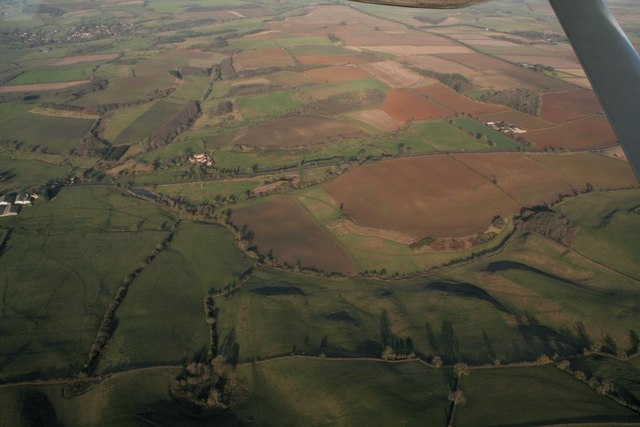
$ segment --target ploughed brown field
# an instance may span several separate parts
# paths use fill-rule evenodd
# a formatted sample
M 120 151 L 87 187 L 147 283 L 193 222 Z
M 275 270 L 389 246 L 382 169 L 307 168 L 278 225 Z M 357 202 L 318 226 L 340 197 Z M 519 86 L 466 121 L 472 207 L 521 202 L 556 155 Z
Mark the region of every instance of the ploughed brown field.
M 417 94 L 407 90 L 394 90 L 387 93 L 387 97 L 383 105 L 382 109 L 401 124 L 412 120 L 422 120 L 440 118 L 453 117 L 455 114 L 451 111 Z
M 436 102 L 457 113 L 466 113 L 474 116 L 505 111 L 509 108 L 504 106 L 484 103 L 472 100 L 460 94 L 454 90 L 440 83 L 439 83 L 417 89 L 416 92 L 431 99 Z
M 337 66 L 323 67 L 307 71 L 303 73 L 317 83 L 335 83 L 349 81 L 371 79 L 371 76 L 366 72 L 356 66 L 342 65 Z
M 420 84 L 424 84 L 425 78 L 419 74 L 406 68 L 397 62 L 393 61 L 386 61 L 382 62 L 377 62 L 361 65 L 361 68 L 368 72 L 368 73 L 392 88 L 399 88 L 408 87 Z
M 232 213 L 231 221 L 240 228 L 246 224 L 255 235 L 252 242 L 261 254 L 267 254 L 272 249 L 279 262 L 288 264 L 292 266 L 312 267 L 329 272 L 355 273 L 359 270 L 356 264 L 344 251 L 328 232 L 315 223 L 292 196 L 286 196 L 263 203 L 236 210 Z
M 606 117 L 602 115 L 598 115 L 565 123 L 559 127 L 529 132 L 523 137 L 538 148 L 548 147 L 574 149 L 594 148 L 610 146 L 617 142 L 617 138 Z
M 357 119 L 373 126 L 378 129 L 385 131 L 392 131 L 398 129 L 399 127 L 398 123 L 390 116 L 385 112 L 381 110 L 375 109 L 377 110 L 371 110 L 361 111 L 351 114 L 351 116 Z
M 62 82 L 52 83 L 48 83 L 28 84 L 22 85 L 0 86 L 0 93 L 9 92 L 27 92 L 31 91 L 35 92 L 42 91 L 49 91 L 65 89 L 71 87 L 83 84 L 89 83 L 88 79 L 81 81 Z
M 588 90 L 579 89 L 570 91 L 555 93 L 550 93 L 542 95 L 542 104 L 540 114 L 541 118 L 555 123 L 562 123 L 602 112 L 602 108 L 597 98 L 593 92 Z
M 342 202 L 346 214 L 359 225 L 403 232 L 417 239 L 425 237 L 455 237 L 471 235 L 486 230 L 496 215 L 506 217 L 516 214 L 523 207 L 554 201 L 562 194 L 584 191 L 588 182 L 601 188 L 617 188 L 637 185 L 627 163 L 596 155 L 585 162 L 572 153 L 560 156 L 555 164 L 538 161 L 540 155 L 528 155 L 517 153 L 437 155 L 397 159 L 359 167 L 321 186 L 338 204 Z
M 267 48 L 257 50 L 245 51 L 238 54 L 233 57 L 233 65 L 235 70 L 239 72 L 254 69 L 276 67 L 284 67 L 294 65 L 293 58 L 289 55 L 287 51 L 282 48 Z
M 344 138 L 363 136 L 365 132 L 355 125 L 336 119 L 312 116 L 296 116 L 276 120 L 260 125 L 238 131 L 234 139 L 234 144 L 261 147 L 290 147 L 312 145 L 334 141 Z

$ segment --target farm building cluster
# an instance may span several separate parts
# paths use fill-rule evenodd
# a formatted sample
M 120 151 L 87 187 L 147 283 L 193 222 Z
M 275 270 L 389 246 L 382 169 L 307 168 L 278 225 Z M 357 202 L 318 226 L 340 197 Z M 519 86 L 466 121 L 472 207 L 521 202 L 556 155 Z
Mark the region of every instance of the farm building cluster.
M 197 153 L 199 154 L 194 154 L 189 157 L 189 161 L 192 163 L 197 164 L 204 164 L 208 167 L 212 167 L 216 163 L 215 162 L 208 154 L 204 153 Z
M 519 134 L 526 133 L 527 131 L 516 126 L 508 122 L 504 121 L 490 121 L 483 123 L 493 129 L 506 134 Z
M 37 195 L 32 195 L 28 193 L 24 192 L 18 194 L 14 193 L 2 195 L 0 197 L 0 217 L 13 216 L 18 215 L 23 206 L 31 205 L 33 199 L 37 198 Z

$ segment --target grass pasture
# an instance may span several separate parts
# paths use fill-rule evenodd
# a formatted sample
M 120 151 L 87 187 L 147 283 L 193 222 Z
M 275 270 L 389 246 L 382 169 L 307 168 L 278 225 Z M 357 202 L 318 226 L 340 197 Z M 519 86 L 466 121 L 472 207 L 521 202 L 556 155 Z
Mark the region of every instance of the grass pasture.
M 179 101 L 173 101 L 163 99 L 155 103 L 154 105 L 147 109 L 122 131 L 118 135 L 114 141 L 115 145 L 124 145 L 140 143 L 152 136 L 158 128 L 159 124 L 167 122 L 184 108 L 184 104 Z M 141 110 L 134 110 L 134 115 Z
M 239 199 L 241 195 L 248 191 L 253 189 L 261 184 L 261 181 L 255 180 L 233 180 L 231 181 L 195 182 L 191 183 L 167 184 L 157 186 L 156 191 L 160 193 L 174 197 L 183 197 L 196 204 L 204 202 L 212 203 L 217 197 L 223 197 L 228 198 L 232 195 Z
M 640 419 L 638 414 L 597 393 L 587 385 L 576 380 L 570 375 L 552 366 L 543 367 L 482 370 L 475 370 L 461 380 L 461 388 L 466 398 L 466 405 L 458 407 L 455 414 L 454 425 L 459 426 L 492 425 L 531 425 L 607 423 L 636 421 Z
M 77 81 L 90 80 L 92 79 L 93 70 L 99 63 L 89 63 L 80 65 L 70 65 L 54 67 L 37 67 L 29 68 L 23 73 L 6 84 L 10 85 L 21 85 L 36 84 Z
M 0 280 L 2 284 L 5 304 L 4 315 L 0 323 L 0 360 L 3 378 L 39 372 L 38 376 L 64 376 L 84 362 L 95 337 L 99 322 L 125 276 L 135 269 L 138 265 L 168 233 L 162 229 L 173 220 L 157 208 L 105 187 L 65 188 L 54 200 L 47 202 L 41 201 L 24 209 L 19 216 L 3 221 L 3 225 L 12 229 L 7 248 L 0 259 Z
M 111 142 L 115 142 L 120 134 L 126 130 L 131 125 L 141 116 L 152 107 L 154 106 L 156 102 L 151 102 L 115 110 L 106 114 L 101 125 L 101 129 L 102 137 Z
M 240 97 L 237 99 L 242 119 L 246 121 L 250 121 L 276 118 L 295 111 L 299 108 L 302 103 L 292 90 L 283 90 L 270 93 Z
M 405 150 L 410 146 L 410 152 L 415 153 L 424 153 L 436 151 L 467 151 L 488 150 L 492 148 L 489 145 L 472 137 L 467 133 L 443 121 L 434 121 L 430 122 L 421 122 L 413 123 L 405 129 L 401 130 L 395 138 L 389 139 L 382 137 L 377 140 L 376 145 L 387 145 L 391 148 L 396 148 L 398 144 L 404 144 Z
M 310 86 L 304 86 L 299 89 L 299 93 L 302 99 L 308 102 L 323 100 L 335 95 L 338 95 L 346 93 L 361 92 L 371 90 L 377 90 L 385 92 L 388 90 L 387 86 L 376 80 L 361 80 L 359 81 L 353 81 L 338 83 L 329 83 Z
M 21 153 L 6 153 L 0 153 L 0 171 L 4 172 L 8 172 L 13 175 L 10 179 L 0 182 L 0 192 L 18 192 L 26 190 L 36 189 L 53 179 L 61 179 L 69 175 L 73 175 L 81 170 L 72 165 L 66 164 L 62 161 L 56 162 L 47 162 L 40 159 L 19 158 L 15 156 Z
M 233 234 L 218 225 L 195 223 L 182 223 L 177 228 L 172 242 L 140 275 L 132 284 L 125 301 L 118 311 L 119 324 L 105 357 L 98 366 L 101 371 L 126 366 L 136 366 L 158 363 L 179 363 L 185 358 L 195 356 L 201 348 L 209 346 L 209 331 L 203 315 L 203 298 L 211 288 L 221 289 L 234 281 L 253 264 L 250 260 L 242 257 L 236 247 Z
M 640 231 L 639 214 L 634 211 L 640 204 L 640 191 L 636 190 L 627 191 L 600 193 L 574 199 L 562 204 L 559 209 L 573 221 L 581 224 L 581 229 L 571 246 L 586 256 L 612 268 L 640 279 L 640 247 L 636 237 Z
M 74 148 L 80 143 L 83 137 L 90 129 L 94 122 L 94 119 L 81 119 L 77 118 L 47 115 L 28 112 L 0 123 L 0 133 L 5 140 L 23 141 L 28 146 L 36 146 L 49 152 L 54 153 L 65 153 Z
M 252 391 L 248 399 L 232 408 L 243 419 L 251 418 L 259 425 L 272 423 L 279 426 L 314 425 L 365 425 L 371 423 L 371 414 L 376 413 L 376 425 L 445 425 L 446 418 L 448 386 L 441 372 L 431 369 L 416 362 L 391 365 L 373 362 L 290 359 L 243 366 L 238 371 L 238 375 Z
M 169 383 L 180 373 L 180 368 L 157 368 L 150 371 L 128 372 L 112 376 L 85 393 L 71 398 L 62 397 L 67 385 L 61 384 L 5 387 L 0 389 L 0 407 L 3 424 L 19 427 L 48 423 L 73 427 L 100 426 L 138 426 L 151 420 L 165 420 L 180 416 L 180 409 L 172 400 L 168 390 Z
M 348 138 L 361 137 L 365 135 L 362 129 L 351 124 L 340 120 L 314 116 L 296 116 L 275 120 L 264 124 L 241 130 L 237 133 L 234 139 L 234 144 L 258 147 L 294 147 L 320 144 L 338 141 Z
M 522 146 L 514 140 L 505 135 L 486 126 L 485 125 L 467 117 L 459 117 L 453 120 L 453 122 L 456 126 L 470 134 L 477 137 L 478 133 L 481 139 L 485 139 L 489 145 L 499 149 L 511 149 L 515 150 L 523 148 Z
M 378 358 L 386 344 L 398 347 L 399 339 L 411 338 L 413 350 L 430 357 L 438 354 L 448 363 L 457 360 L 476 363 L 489 362 L 492 356 L 505 361 L 522 357 L 526 344 L 521 333 L 513 326 L 509 310 L 490 294 L 471 284 L 457 282 L 441 277 L 433 277 L 406 281 L 383 281 L 371 279 L 339 279 L 329 280 L 275 270 L 262 269 L 229 299 L 220 300 L 219 331 L 221 337 L 233 334 L 240 351 L 240 361 L 297 353 L 311 355 L 324 353 L 328 356 L 365 356 Z

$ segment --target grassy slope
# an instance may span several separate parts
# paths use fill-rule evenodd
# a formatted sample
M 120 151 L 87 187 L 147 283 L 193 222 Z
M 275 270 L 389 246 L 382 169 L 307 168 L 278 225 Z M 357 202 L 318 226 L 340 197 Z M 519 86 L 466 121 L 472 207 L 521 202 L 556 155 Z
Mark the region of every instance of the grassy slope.
M 393 365 L 371 362 L 289 359 L 244 366 L 239 369 L 238 374 L 252 390 L 249 399 L 233 408 L 242 418 L 252 417 L 258 425 L 271 426 L 326 425 L 352 426 L 372 425 L 372 415 L 376 414 L 373 425 L 445 425 L 448 387 L 441 371 L 436 371 L 418 363 L 409 363 Z
M 104 187 L 64 189 L 53 201 L 37 203 L 12 219 L 4 219 L 4 225 L 13 229 L 7 248 L 0 258 L 0 284 L 3 290 L 3 317 L 0 323 L 0 362 L 3 378 L 39 370 L 44 376 L 56 372 L 63 374 L 69 366 L 82 363 L 93 341 L 100 320 L 122 280 L 167 234 L 161 227 L 173 220 L 157 208 Z
M 640 418 L 637 414 L 598 394 L 591 388 L 552 366 L 537 368 L 514 368 L 495 370 L 475 370 L 467 377 L 463 377 L 461 384 L 467 403 L 457 409 L 454 421 L 455 426 L 496 425 L 530 425 L 624 421 L 638 421 Z
M 325 280 L 272 270 L 260 272 L 229 299 L 220 300 L 219 332 L 221 336 L 234 336 L 239 345 L 241 359 L 246 360 L 255 357 L 265 357 L 296 352 L 309 354 L 360 355 L 379 357 L 384 343 L 380 327 L 383 310 L 388 313 L 391 333 L 403 339 L 411 337 L 417 351 L 430 355 L 441 355 L 450 360 L 460 358 L 470 361 L 488 361 L 487 351 L 483 342 L 483 331 L 491 338 L 496 353 L 504 360 L 518 356 L 512 353 L 514 345 L 524 345 L 520 334 L 509 325 L 509 316 L 485 299 L 472 295 L 450 294 L 428 285 L 438 279 L 395 282 L 385 282 L 373 280 Z M 326 334 L 329 346 L 321 348 L 321 340 Z M 448 322 L 451 327 L 442 331 L 442 322 Z M 433 336 L 428 335 L 428 323 Z
M 579 223 L 581 227 L 580 232 L 571 246 L 594 260 L 640 279 L 640 243 L 637 238 L 640 234 L 640 214 L 629 211 L 640 206 L 640 190 L 625 191 L 597 194 L 572 200 L 561 205 L 559 209 L 573 221 Z

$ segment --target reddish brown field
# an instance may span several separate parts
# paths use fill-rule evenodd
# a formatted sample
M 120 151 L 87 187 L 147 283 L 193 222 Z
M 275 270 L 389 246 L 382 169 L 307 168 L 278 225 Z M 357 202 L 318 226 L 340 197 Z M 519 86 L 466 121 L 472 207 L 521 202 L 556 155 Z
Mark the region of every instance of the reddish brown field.
M 566 123 L 559 127 L 549 129 L 534 131 L 528 133 L 524 135 L 525 139 L 537 147 L 541 148 L 548 147 L 572 149 L 594 148 L 612 145 L 617 142 L 617 138 L 608 121 L 605 116 L 598 115 L 595 116 L 573 121 Z
M 624 162 L 586 153 L 555 155 L 543 158 L 544 154 L 528 155 L 517 153 L 488 153 L 478 154 L 436 155 L 397 159 L 359 167 L 321 186 L 338 203 L 343 203 L 346 214 L 359 225 L 402 232 L 416 238 L 431 237 L 453 237 L 471 235 L 485 230 L 495 215 L 508 216 L 516 214 L 520 208 L 557 200 L 559 195 L 585 190 L 587 181 L 606 189 L 635 185 L 634 176 Z
M 344 138 L 363 136 L 365 132 L 360 128 L 352 124 L 335 119 L 311 116 L 296 116 L 276 120 L 257 126 L 240 130 L 234 139 L 234 144 L 239 144 L 258 147 L 291 147 L 312 145 L 337 141 Z
M 458 63 L 477 71 L 494 70 L 506 70 L 515 66 L 507 62 L 479 53 L 473 53 L 449 53 L 437 54 L 436 56 L 452 62 Z
M 359 64 L 371 62 L 379 60 L 375 55 L 362 53 L 364 54 L 342 55 L 297 55 L 296 57 L 299 62 L 304 65 L 314 66 L 315 65 L 338 65 Z
M 397 62 L 393 61 L 385 61 L 361 65 L 361 68 L 374 77 L 392 88 L 401 88 L 427 84 L 432 82 L 432 79 L 427 79 L 419 74 L 406 68 Z
M 478 71 L 487 72 L 491 72 L 497 78 L 504 77 L 505 80 L 514 82 L 506 87 L 517 87 L 532 88 L 544 90 L 565 90 L 571 87 L 563 82 L 512 64 L 480 53 L 445 53 L 436 55 L 444 59 L 458 63 Z M 488 87 L 494 87 L 489 84 Z
M 586 152 L 582 153 L 561 154 L 541 153 L 534 153 L 527 155 L 531 158 L 545 165 L 558 171 L 575 182 L 578 187 L 588 182 L 597 187 L 603 189 L 613 189 L 633 187 L 637 187 L 638 184 L 631 168 L 626 161 L 599 154 Z
M 71 81 L 69 82 L 48 83 L 32 84 L 19 85 L 5 86 L 0 86 L 0 93 L 9 92 L 28 92 L 49 91 L 65 89 L 71 87 L 87 83 L 90 81 Z
M 529 207 L 557 200 L 560 194 L 569 194 L 573 192 L 574 184 L 560 173 L 547 167 L 524 155 L 515 153 L 493 153 L 491 154 L 461 155 L 453 156 L 463 164 L 489 181 L 494 183 L 521 207 Z
M 540 115 L 542 119 L 557 123 L 561 123 L 592 115 L 601 112 L 602 108 L 596 96 L 592 91 L 579 89 L 565 92 L 543 94 L 542 99 L 542 105 Z
M 431 99 L 436 102 L 457 113 L 465 113 L 474 116 L 491 113 L 507 111 L 508 107 L 497 105 L 484 103 L 472 100 L 460 94 L 454 90 L 440 83 L 437 83 L 432 85 L 417 89 L 416 92 Z
M 413 55 L 411 56 L 404 56 L 399 58 L 400 61 L 411 66 L 416 66 L 423 69 L 441 73 L 459 73 L 463 74 L 475 71 L 474 70 L 459 63 L 443 59 L 433 55 Z
M 261 254 L 267 254 L 271 249 L 279 263 L 286 263 L 292 266 L 299 264 L 304 267 L 311 267 L 330 272 L 335 271 L 346 273 L 356 273 L 359 269 L 352 259 L 348 256 L 330 234 L 314 222 L 292 196 L 287 196 L 236 210 L 232 214 L 231 221 L 240 228 L 246 224 L 254 234 L 253 243 Z
M 549 123 L 531 115 L 517 111 L 509 110 L 509 111 L 484 115 L 480 116 L 480 120 L 484 122 L 491 121 L 505 121 L 525 130 L 530 131 L 550 128 L 555 126 L 555 124 Z
M 382 109 L 388 114 L 400 123 L 404 123 L 413 120 L 422 120 L 438 118 L 451 117 L 455 116 L 453 112 L 430 101 L 408 90 L 395 90 L 389 92 Z
M 293 65 L 294 61 L 285 49 L 281 48 L 269 48 L 265 49 L 254 50 L 241 52 L 233 57 L 233 65 L 236 71 L 243 71 L 253 69 L 276 67 L 284 67 Z
M 517 211 L 520 206 L 508 197 L 488 180 L 470 170 L 451 157 L 444 155 L 434 155 L 386 161 L 357 168 L 321 186 L 337 203 L 343 203 L 346 214 L 359 225 L 403 232 L 417 239 L 427 236 L 438 237 L 466 236 L 485 230 L 495 215 L 509 215 Z
M 369 74 L 356 66 L 338 65 L 339 66 L 324 67 L 306 71 L 304 74 L 313 80 L 318 83 L 334 83 L 357 80 L 366 80 L 372 78 Z

